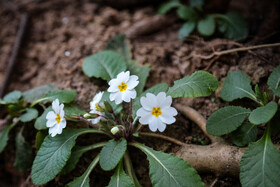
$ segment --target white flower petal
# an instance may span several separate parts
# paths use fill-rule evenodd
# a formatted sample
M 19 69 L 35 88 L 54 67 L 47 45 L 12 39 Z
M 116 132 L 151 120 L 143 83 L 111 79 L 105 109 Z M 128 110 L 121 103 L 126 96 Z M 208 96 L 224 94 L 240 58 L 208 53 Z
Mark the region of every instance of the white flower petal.
M 140 117 L 145 116 L 148 114 L 151 115 L 151 112 L 146 110 L 142 107 L 141 108 L 137 110 L 136 115 Z
M 49 134 L 53 137 L 57 135 L 58 133 L 58 125 L 56 125 L 50 128 L 49 129 Z
M 148 124 L 151 131 L 155 132 L 157 130 L 158 126 L 158 119 L 156 117 L 152 117 L 149 122 L 149 124 Z
M 115 103 L 118 104 L 122 103 L 122 93 L 120 92 L 116 92 Z M 111 101 L 112 101 L 112 100 L 111 99 Z
M 59 113 L 59 108 L 60 110 L 59 104 L 59 100 L 57 99 L 52 102 L 52 107 L 55 112 L 55 113 Z
M 117 75 L 117 80 L 119 80 L 121 82 L 127 83 L 128 79 L 129 81 L 130 76 L 130 72 L 128 71 L 124 72 L 122 72 Z
M 117 79 L 113 79 L 110 81 L 109 82 L 110 87 L 106 90 L 109 92 L 115 92 L 119 91 L 118 85 L 119 86 L 122 82 L 122 81 Z
M 164 92 L 160 92 L 157 96 L 157 98 L 159 106 L 160 107 L 163 109 L 163 108 L 170 107 L 172 103 L 172 99 L 171 96 L 167 96 L 166 98 L 166 94 Z
M 54 119 L 48 119 L 46 125 L 48 128 L 52 127 L 57 124 L 57 121 Z
M 162 132 L 165 130 L 166 127 L 166 124 L 159 120 L 158 121 L 158 129 L 161 133 Z
M 101 117 L 98 117 L 94 119 L 87 119 L 90 121 L 94 124 L 100 123 L 99 122 L 101 119 Z
M 162 115 L 164 116 L 168 115 L 169 116 L 176 116 L 178 114 L 177 110 L 173 107 L 169 107 L 167 108 L 163 108 L 162 111 Z
M 150 124 L 148 123 L 152 120 L 152 116 L 151 113 L 145 112 L 147 113 L 143 113 L 143 114 L 139 120 L 140 123 L 143 124 Z
M 111 93 L 109 97 L 110 101 L 114 101 L 119 94 L 119 92 L 114 92 L 112 93 Z
M 127 89 L 130 89 L 128 90 L 134 89 L 139 83 L 138 78 L 139 77 L 135 75 L 131 75 L 127 83 Z
M 152 111 L 152 110 L 155 105 L 152 104 L 154 103 L 150 103 L 148 98 L 146 97 L 142 97 L 140 98 L 140 102 L 142 106 L 142 107 L 148 111 Z
M 59 113 L 61 118 L 64 118 L 65 113 L 64 110 L 64 104 L 61 104 L 60 107 Z
M 137 94 L 135 90 L 127 90 L 123 92 L 122 95 L 122 100 L 126 102 L 130 102 L 131 99 L 135 99 L 136 98 L 136 94 Z
M 48 120 L 50 119 L 54 119 L 58 116 L 52 111 L 49 111 L 46 116 L 47 121 Z
M 65 128 L 67 123 L 66 124 L 66 120 L 67 119 L 63 118 L 60 123 L 59 125 L 60 125 L 62 129 Z
M 175 122 L 177 120 L 173 117 L 168 115 L 165 116 L 161 115 L 159 117 L 162 122 L 167 124 L 171 124 Z

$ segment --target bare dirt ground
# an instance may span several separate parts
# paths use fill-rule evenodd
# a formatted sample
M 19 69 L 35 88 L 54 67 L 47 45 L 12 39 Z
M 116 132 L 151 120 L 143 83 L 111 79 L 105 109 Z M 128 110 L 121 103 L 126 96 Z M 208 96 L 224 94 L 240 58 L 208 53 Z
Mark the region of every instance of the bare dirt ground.
M 19 55 L 9 83 L 8 91 L 17 90 L 24 91 L 34 87 L 50 83 L 56 83 L 60 88 L 76 90 L 78 94 L 76 100 L 81 107 L 88 110 L 90 101 L 98 90 L 104 90 L 108 87 L 104 81 L 89 78 L 84 75 L 81 69 L 82 59 L 89 55 L 101 51 L 106 46 L 106 42 L 115 35 L 125 33 L 138 22 L 155 16 L 157 10 L 152 6 L 147 6 L 120 10 L 86 1 L 65 0 L 40 4 L 36 7 L 31 3 L 26 5 L 15 13 L 2 3 L 0 11 L 0 22 L 1 26 L 0 33 L 0 82 L 3 81 L 7 65 L 19 26 L 20 12 L 30 11 L 29 20 L 23 43 L 19 51 Z M 250 36 L 241 43 L 215 37 L 204 39 L 195 34 L 184 40 L 177 40 L 177 33 L 182 23 L 173 14 L 168 15 L 175 17 L 175 21 L 169 25 L 147 34 L 133 37 L 128 40 L 131 46 L 133 58 L 143 64 L 150 64 L 151 70 L 146 87 L 147 88 L 164 81 L 170 85 L 176 80 L 199 70 L 206 70 L 222 81 L 229 72 L 235 70 L 240 70 L 248 74 L 254 84 L 259 83 L 263 89 L 268 76 L 272 72 L 273 68 L 280 64 L 280 48 L 268 48 L 255 50 L 253 53 L 248 51 L 230 54 L 207 59 L 203 59 L 200 55 L 210 55 L 214 50 L 219 51 L 244 46 L 279 42 L 279 7 L 273 5 L 274 1 L 270 0 L 271 4 L 251 1 L 246 2 L 240 1 L 235 1 L 230 4 L 229 9 L 240 10 L 250 25 Z M 19 174 L 13 167 L 14 155 L 14 142 L 10 140 L 8 148 L 0 155 L 0 184 L 7 186 L 31 185 L 30 181 L 26 180 L 30 173 Z M 209 141 L 197 126 L 180 114 L 178 114 L 176 123 L 168 127 L 165 134 L 191 144 L 194 137 Z M 218 97 L 219 89 L 211 97 L 194 99 L 178 99 L 174 102 L 187 104 L 197 110 L 206 118 L 219 107 L 225 105 Z M 68 175 L 58 177 L 46 186 L 63 186 L 83 172 L 92 158 L 92 153 L 84 156 L 75 170 Z M 144 154 L 138 152 L 132 155 L 137 174 L 143 186 L 151 186 Z M 144 142 L 158 150 L 163 150 L 167 152 L 175 152 L 179 148 L 173 144 L 152 138 L 149 138 Z M 91 181 L 97 186 L 106 186 L 112 173 L 102 172 L 99 168 L 91 174 Z M 240 186 L 238 179 L 227 177 L 218 177 L 218 181 L 214 186 Z M 217 177 L 211 174 L 202 174 L 203 181 L 209 186 Z M 34 144 L 35 132 L 30 132 L 28 140 Z M 96 137 L 85 136 L 86 140 L 93 139 Z M 13 2 L 20 5 L 19 1 Z

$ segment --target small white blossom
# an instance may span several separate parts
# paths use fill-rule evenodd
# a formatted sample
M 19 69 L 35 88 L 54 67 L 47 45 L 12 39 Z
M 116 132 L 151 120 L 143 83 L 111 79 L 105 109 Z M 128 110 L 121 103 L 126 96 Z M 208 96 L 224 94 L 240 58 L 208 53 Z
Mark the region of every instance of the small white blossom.
M 149 125 L 150 130 L 154 132 L 158 129 L 161 133 L 162 132 L 166 129 L 166 124 L 171 124 L 175 122 L 177 120 L 173 117 L 177 115 L 177 111 L 175 108 L 171 107 L 172 100 L 171 96 L 166 96 L 166 93 L 162 92 L 160 92 L 156 97 L 154 94 L 148 93 L 147 92 L 146 97 L 141 97 L 140 102 L 142 106 L 142 108 L 138 109 L 137 114 L 140 117 L 139 122 L 144 125 Z
M 134 88 L 139 84 L 138 77 L 139 76 L 133 75 L 130 76 L 130 72 L 128 71 L 125 72 L 122 72 L 117 75 L 117 78 L 113 79 L 109 81 L 109 85 L 108 92 L 111 92 L 110 96 L 110 100 L 113 101 L 115 101 L 116 104 L 119 104 L 123 102 L 121 101 L 130 102 L 131 99 L 135 99 L 137 94 Z
M 61 134 L 64 127 L 65 129 L 66 125 L 66 120 L 64 116 L 64 112 L 63 107 L 64 109 L 64 104 L 59 104 L 59 100 L 57 98 L 56 100 L 52 102 L 52 109 L 55 111 L 49 111 L 46 116 L 47 121 L 46 125 L 49 129 L 49 134 L 53 137 L 57 135 L 57 134 Z
M 105 113 L 101 112 L 101 109 L 99 108 L 104 106 L 104 103 L 102 102 L 100 102 L 104 93 L 105 92 L 100 92 L 96 94 L 93 99 L 90 103 L 90 111 L 91 109 L 90 113 L 95 114 L 102 115 Z M 93 124 L 97 124 L 100 120 L 102 117 L 100 116 L 98 117 L 97 117 L 93 119 L 89 119 Z

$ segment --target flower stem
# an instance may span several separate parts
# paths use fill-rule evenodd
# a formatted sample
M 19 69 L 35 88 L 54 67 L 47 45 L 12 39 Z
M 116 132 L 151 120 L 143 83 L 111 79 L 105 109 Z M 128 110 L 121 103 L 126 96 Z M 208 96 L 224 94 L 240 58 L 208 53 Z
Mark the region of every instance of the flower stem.
M 151 133 L 139 132 L 139 135 L 152 137 L 159 138 L 166 140 L 181 146 L 185 144 L 184 143 L 178 140 L 164 135 L 153 133 Z
M 124 155 L 124 163 L 126 167 L 127 172 L 129 176 L 133 182 L 134 186 L 137 187 L 141 187 L 141 186 L 137 178 L 133 169 L 133 168 L 130 157 L 128 153 L 128 151 L 126 151 Z

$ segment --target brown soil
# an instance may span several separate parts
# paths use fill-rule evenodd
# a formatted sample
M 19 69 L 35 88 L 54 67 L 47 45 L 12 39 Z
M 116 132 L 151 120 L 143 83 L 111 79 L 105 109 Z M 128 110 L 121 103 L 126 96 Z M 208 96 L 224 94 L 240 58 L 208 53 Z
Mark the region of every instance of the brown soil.
M 30 11 L 30 17 L 26 35 L 15 67 L 7 91 L 18 90 L 24 91 L 34 87 L 54 82 L 61 88 L 76 90 L 78 94 L 76 100 L 83 109 L 89 109 L 89 102 L 98 90 L 104 90 L 108 87 L 104 81 L 89 78 L 84 75 L 81 69 L 81 64 L 84 57 L 102 50 L 110 38 L 118 34 L 124 33 L 137 22 L 155 15 L 157 10 L 151 6 L 119 10 L 93 3 L 89 1 L 62 0 L 54 2 L 40 4 L 36 7 L 31 4 L 24 5 L 19 1 L 14 1 L 15 3 L 23 6 L 20 11 Z M 208 38 L 207 41 L 195 35 L 181 41 L 177 39 L 177 32 L 181 25 L 180 20 L 176 20 L 172 25 L 147 35 L 137 36 L 129 40 L 131 45 L 133 58 L 142 64 L 151 64 L 151 70 L 146 87 L 148 88 L 163 81 L 171 85 L 174 81 L 199 70 L 205 70 L 211 73 L 221 80 L 232 70 L 241 70 L 249 75 L 253 83 L 259 83 L 262 88 L 274 67 L 280 64 L 280 48 L 270 48 L 255 50 L 254 54 L 247 52 L 234 53 L 216 58 L 205 60 L 193 54 L 210 55 L 213 49 L 219 51 L 236 47 L 236 43 L 223 39 Z M 240 1 L 235 1 L 230 4 L 230 8 L 241 11 L 250 24 L 251 34 L 248 39 L 242 45 L 251 45 L 264 43 L 279 42 L 279 13 L 273 1 L 263 3 L 259 2 L 255 5 L 253 0 L 248 2 Z M 5 72 L 19 24 L 20 14 L 12 12 L 5 3 L 0 10 L 0 22 L 1 26 L 0 35 L 0 60 L 0 83 L 4 78 Z M 18 186 L 24 184 L 31 187 L 31 182 L 27 179 L 29 173 L 22 174 L 13 169 L 14 153 L 14 141 L 10 138 L 9 145 L 0 157 L 0 186 Z M 209 141 L 197 126 L 183 116 L 179 114 L 176 123 L 168 127 L 164 134 L 171 136 L 187 143 L 192 143 L 192 137 L 201 138 L 207 142 Z M 197 110 L 206 118 L 219 107 L 225 105 L 219 98 L 219 90 L 210 97 L 193 99 L 178 99 L 174 101 L 186 104 Z M 92 152 L 83 156 L 76 169 L 67 176 L 59 176 L 46 186 L 63 186 L 75 177 L 80 176 L 86 168 L 92 157 Z M 133 151 L 132 157 L 140 182 L 145 186 L 151 186 L 144 154 L 138 151 Z M 168 152 L 175 152 L 179 148 L 173 144 L 152 138 L 147 138 L 144 142 L 154 148 Z M 91 175 L 91 181 L 97 186 L 107 186 L 112 172 L 103 172 L 98 167 Z M 240 186 L 238 179 L 227 177 L 218 177 L 218 181 L 214 186 Z M 217 177 L 212 174 L 202 174 L 203 181 L 209 186 Z M 79 139 L 79 143 L 83 144 L 90 140 L 97 141 L 94 137 L 86 136 Z M 35 133 L 31 129 L 27 139 L 34 144 Z M 267 23 L 268 18 L 273 18 L 274 23 Z M 10 137 L 16 136 L 13 132 Z M 273 9 L 272 14 L 269 8 Z

